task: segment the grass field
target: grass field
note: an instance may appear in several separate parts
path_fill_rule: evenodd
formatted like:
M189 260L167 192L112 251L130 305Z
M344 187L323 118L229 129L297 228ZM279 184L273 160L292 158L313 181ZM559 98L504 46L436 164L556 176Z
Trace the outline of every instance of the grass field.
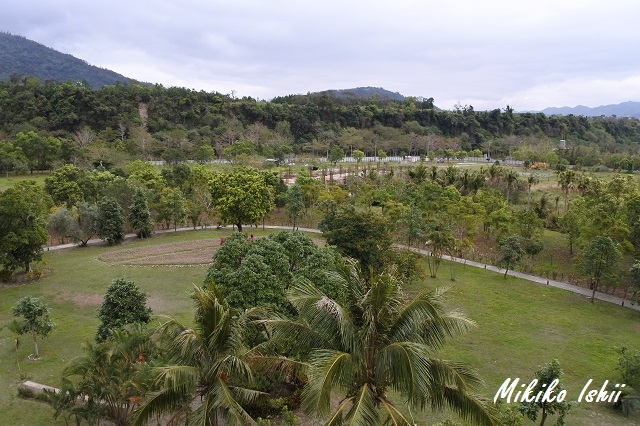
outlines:
M0 332L0 424L63 425L63 420L53 421L51 408L45 404L16 397L16 386L22 375L40 383L57 386L64 363L81 354L83 342L92 340L98 324L96 314L106 288L113 279L121 277L135 281L148 296L155 315L170 315L190 322L193 313L189 293L193 285L202 283L207 265L200 262L213 254L220 237L230 234L230 229L159 234L148 240L128 240L119 247L95 246L46 253L46 276L38 281L23 285L7 285L0 289L0 325L12 320L10 309L21 296L41 296L52 309L52 316L57 327L48 338L39 341L42 360L36 362L28 361L26 356L32 352L32 342L22 335L19 351L14 353L12 335L5 329ZM592 305L582 296L512 278L456 264L456 283L449 280L448 265L443 265L437 279L426 278L422 283L413 286L411 290L428 290L436 286L451 286L448 302L452 307L461 307L479 325L472 332L451 342L438 356L463 361L477 369L487 383L480 393L491 399L500 385L507 377L519 377L528 383L539 366L557 358L564 369L569 398L575 399L588 378L599 387L604 380L616 381L617 348L625 346L639 350L640 316L638 312L600 302ZM638 419L625 419L603 405L582 403L575 406L567 421L567 425L638 425ZM414 413L418 425L431 425L445 415L428 413ZM268 232L254 229L246 229L258 236ZM197 263L189 264L190 257Z

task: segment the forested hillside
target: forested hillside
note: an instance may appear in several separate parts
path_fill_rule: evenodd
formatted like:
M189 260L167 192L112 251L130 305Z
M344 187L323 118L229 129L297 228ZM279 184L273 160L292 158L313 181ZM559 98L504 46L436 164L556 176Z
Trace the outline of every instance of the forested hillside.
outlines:
M293 153L319 157L338 147L348 154L357 149L369 155L382 150L388 155L462 156L469 153L486 154L495 159L510 157L530 161L566 162L586 166L602 165L616 169L637 168L640 121L630 118L567 116L550 116L540 113L516 113L508 106L490 111L475 111L472 106L460 106L454 111L436 110L432 97L423 101L411 97L399 102L386 99L337 98L323 94L294 95L276 98L269 102L248 98L236 99L219 93L133 84L117 84L94 89L80 83L41 83L37 78L27 77L0 83L0 137L5 155L3 171L11 171L20 161L32 170L51 168L54 164L126 163L134 159L162 159L174 163L188 159L206 161L216 157L233 158L257 156L280 159ZM566 140L566 150L557 150L561 139ZM10 156L17 160L8 165Z
M62 53L38 43L17 35L13 35L5 32L0 32L0 80L7 81L14 76L32 75L44 82L50 80L61 82L69 80L76 82L85 82L89 87L97 88L117 82L128 83L130 79L112 71L91 65L86 62L71 55Z

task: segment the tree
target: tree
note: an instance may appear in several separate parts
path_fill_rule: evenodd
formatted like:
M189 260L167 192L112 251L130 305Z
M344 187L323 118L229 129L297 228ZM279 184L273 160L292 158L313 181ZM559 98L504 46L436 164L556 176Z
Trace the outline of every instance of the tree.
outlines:
M78 204L77 211L77 220L78 224L77 233L74 237L75 240L80 242L80 247L86 247L89 240L98 233L99 217L99 213L97 204L90 204L86 202L82 202Z
M391 390L412 409L422 409L428 405L433 409L451 408L465 419L478 424L496 424L491 410L471 393L471 389L481 382L475 373L461 363L432 358L432 354L444 345L447 338L466 331L475 324L458 311L446 312L441 301L444 291L408 295L404 292L394 266L374 275L359 269L353 260L341 265L333 276L336 281L345 291L345 303L330 298L308 281L301 280L289 291L289 299L299 313L298 319L277 318L263 322L272 329L273 342L287 342L305 360L307 381L302 393L302 407L307 412L319 416L330 416L326 424L360 424L367 425L390 424L413 424L389 398ZM331 405L336 391L343 395L337 407Z
M499 243L499 249L501 256L497 264L503 265L505 268L504 278L506 279L508 271L514 267L519 262L523 259L526 253L521 244L521 237L518 235L513 235L506 238Z
M578 271L588 276L590 280L590 287L592 290L591 303L594 303L595 294L600 284L605 280L614 281L617 279L616 275L622 255L617 246L609 236L596 236L580 254L577 264Z
M101 418L107 419L119 426L125 426L129 423L133 410L146 393L154 389L154 384L152 370L157 351L149 332L139 326L113 330L108 340L94 344L88 343L84 345L84 354L70 361L63 371L62 391L51 395L55 418L66 412L66 418L74 416L78 425L84 419L90 424L98 424Z
M16 146L21 148L27 160L29 168L33 174L33 170L45 170L51 168L53 161L59 156L61 144L60 140L51 136L47 137L38 135L35 131L30 131L26 133L20 132L16 133Z
M96 334L96 342L104 341L115 329L120 328L128 324L146 324L150 321L152 310L146 306L147 296L137 286L134 282L121 278L112 281L105 294L104 299L98 313L98 317L101 321Z
M623 347L620 351L620 356L617 369L620 373L621 379L621 383L625 383L626 387L622 391L621 397L614 403L614 407L622 410L624 416L630 416L632 412L640 410L640 350L633 351Z
M174 418L183 413L194 424L218 426L219 422L228 425L255 425L254 421L239 403L254 400L260 393L237 385L237 383L253 383L253 374L247 362L248 349L243 342L251 312L230 308L212 284L206 288L195 287L192 295L196 309L194 324L187 326L174 319L169 319L159 327L158 331L167 343L163 350L169 360L168 365L157 367L157 383L161 384L158 391L150 392L134 415L133 425L142 426L155 416L167 412L177 412ZM195 408L190 408L195 401L199 401Z
M52 203L49 197L35 181L23 181L0 193L0 266L11 275L17 268L23 267L26 273L30 271L32 262L41 259L42 247L47 242L47 233L45 227L48 210Z
M58 169L45 179L45 191L50 194L55 204L60 205L64 204L69 209L85 199L83 189L81 188L87 188L86 172L72 165L64 165Z
M58 209L49 215L47 227L51 234L57 235L59 238L61 243L64 244L66 238L74 238L78 233L78 224L76 220L68 209L63 207L63 208Z
M242 224L255 224L270 212L273 207L273 190L267 183L265 174L255 169L242 167L227 173L219 173L214 175L209 182L209 188L211 192L213 204L225 222L232 223L238 227L238 231L242 232Z
M285 296L286 291L298 276L322 280L322 273L334 266L334 253L330 248L318 248L310 238L297 231L281 231L270 235L268 238L260 238L254 241L247 241L246 234L236 233L229 237L214 255L213 262L207 272L205 283L215 282L231 308L246 309L262 306L266 306L275 311L283 313L292 313L291 306ZM325 282L322 288L330 294L337 296Z
M285 195L285 207L289 218L293 224L293 229L295 230L298 220L303 215L305 208L304 198L300 186L297 184L295 184L290 187Z
M132 228L136 233L139 238L147 238L151 236L153 229L153 223L147 201L147 199L142 189L137 189L134 194L133 201L130 207L129 222Z
M15 171L26 166L27 160L20 147L14 146L11 142L0 141L0 171L4 172L7 178L9 176L9 172L13 170Z
M326 237L328 244L336 246L340 252L359 261L363 270L376 269L383 267L391 249L392 242L389 223L386 218L372 211L358 211L351 205L335 212L331 212L320 222L319 227Z
M38 298L29 296L25 296L20 299L12 309L13 316L24 318L18 325L18 334L31 333L34 345L34 356L39 359L39 353L37 341L37 336L46 337L55 326L50 317L50 308Z
M431 254L427 258L431 278L436 278L438 269L444 253L448 251L454 244L455 239L451 230L447 225L438 220L429 220L426 225L426 244Z
M97 233L98 237L106 241L110 245L120 244L124 239L125 235L124 230L125 218L122 209L115 199L110 197L104 197L98 204L98 220Z
M330 150L328 160L335 166L337 162L342 161L344 158L345 154L343 149L337 146L335 146Z
M505 180L507 185L506 192L506 203L509 204L510 192L510 191L515 183L516 185L518 181L518 174L515 170L510 169L505 172L504 177Z
M524 414L532 421L536 421L539 413L541 417L540 426L544 426L546 420L549 415L558 414L557 425L564 425L564 419L570 410L571 404L567 401L557 401L559 394L565 389L559 380L563 377L563 372L557 359L553 359L552 362L541 368L535 373L536 384L531 391L531 395L537 395L541 393L549 396L539 400L535 400L531 402L522 402L520 406L520 412ZM551 392L547 392L549 388L557 379L557 383Z

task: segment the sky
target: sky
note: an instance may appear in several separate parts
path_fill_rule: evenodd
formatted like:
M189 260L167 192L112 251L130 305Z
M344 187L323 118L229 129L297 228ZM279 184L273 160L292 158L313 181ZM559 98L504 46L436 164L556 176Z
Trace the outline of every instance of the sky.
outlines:
M518 111L539 110L549 107L585 105L591 107L640 100L640 0L540 0L527 2L514 0L422 0L325 0L321 1L289 0L116 0L104 1L74 0L4 0L0 17L0 30L19 35L136 80L266 100L291 94L369 86L379 87L408 96L434 97L436 107L451 109L457 104L480 110L511 107Z

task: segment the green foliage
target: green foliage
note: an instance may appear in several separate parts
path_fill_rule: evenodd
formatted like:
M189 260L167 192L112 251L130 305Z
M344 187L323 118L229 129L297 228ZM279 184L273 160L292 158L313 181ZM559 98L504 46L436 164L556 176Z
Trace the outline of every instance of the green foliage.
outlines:
M229 382L253 385L253 375L247 361L248 350L243 342L251 312L233 309L216 292L214 285L206 289L195 287L192 295L196 306L194 326L186 326L174 319L169 319L158 328L165 343L161 349L170 361L166 365L156 368L156 381L160 386L159 390L148 395L135 414L132 424L138 426L144 425L157 415L168 412L184 412L187 417L187 423L208 424L215 424L214 419L219 418L226 424L233 425L255 424L253 420L240 404L244 402L254 401L260 393ZM193 410L189 409L195 401L199 402Z
M153 223L145 194L140 188L134 193L133 202L128 210L130 210L128 218L131 226L139 238L148 238L151 236L153 229Z
M390 226L386 218L369 210L359 211L349 206L335 212L330 212L319 225L329 244L334 245L345 255L358 260L364 270L383 268L391 248L392 241L390 231Z
M508 271L514 267L519 262L523 259L526 253L522 245L522 238L518 235L513 235L501 241L498 245L501 257L497 263L505 267L505 271L504 278L506 278Z
M622 257L621 253L617 246L609 236L597 236L589 244L581 253L576 265L577 270L590 278L590 288L593 290L591 300L592 304L594 302L595 294L599 286L603 281L616 282L617 280L618 267Z
M330 150L328 159L331 163L335 165L338 162L343 160L345 155L345 153L343 149L337 146L335 146Z
M51 205L51 200L35 181L23 181L0 193L0 266L11 275L18 268L23 266L26 272L30 271L32 262L41 259L42 247L47 242L47 234L45 226L48 210Z
M75 239L78 234L78 223L69 210L65 207L58 209L49 215L49 218L47 228L51 235L56 235L60 239L60 243L64 244L66 238Z
M83 419L90 424L97 424L99 420L106 419L118 426L129 425L133 410L148 392L154 390L153 359L159 355L150 337L150 333L139 327L133 327L129 329L114 330L108 340L95 344L87 343L84 347L84 355L74 359L63 369L62 391L51 396L55 419L63 414L67 421L73 417L78 423Z
M296 231L283 231L252 241L247 239L245 234L236 233L226 240L214 256L213 263L209 268L205 283L215 282L220 288L229 304L234 308L246 309L265 305L278 312L291 313L292 309L285 295L286 291L295 281L297 277L318 278L321 285L331 294L339 296L335 290L331 292L331 283L325 276L325 271L334 265L335 257L328 249L318 248L311 239Z
M116 245L121 243L124 239L125 235L124 231L125 217L122 209L115 199L110 197L105 197L97 203L98 220L97 233L98 237L108 242L109 245Z
M626 387L622 389L622 393L617 402L613 403L614 407L620 409L625 416L629 416L640 411L640 351L631 351L624 347L620 351L620 356L617 369L620 373L621 379L621 383L625 383ZM614 391L619 391L619 388L608 389Z
M32 336L34 344L34 356L39 359L39 352L37 342L37 335L45 337L51 332L55 325L50 318L50 308L39 298L28 296L20 298L12 310L13 315L17 317L22 317L22 320L18 322L16 330L19 335L30 333Z
M152 310L146 306L147 296L138 287L134 282L120 278L112 281L105 294L104 299L98 313L98 317L101 322L96 333L96 341L99 342L106 340L115 330L129 324L146 324L150 321Z
M89 240L95 235L97 235L99 222L100 218L97 204L90 204L86 202L82 202L78 204L77 213L77 223L78 221L77 233L74 237L74 239L80 242L81 246L86 246Z
M212 197L212 201L223 221L235 224L241 233L243 224L255 224L270 212L273 207L273 188L267 184L268 178L266 174L251 168L242 167L235 169L228 173L217 173L210 179L209 186Z
M442 291L414 294L410 297L404 291L393 267L371 276L359 270L354 260L341 264L334 278L345 290L345 302L340 302L330 298L305 279L297 282L289 293L289 299L300 315L294 320L279 318L263 322L272 328L272 335L275 342L285 341L293 344L309 365L306 371L308 381L302 393L304 410L315 415L330 418L327 424L412 424L387 397L392 390L413 409L450 407L464 418L478 424L495 424L491 410L471 394L469 390L480 383L477 376L462 364L433 358L429 356L444 345L445 339L469 329L474 323L457 312L448 315L441 304ZM331 403L337 392L341 394L341 402L337 407Z
M285 195L285 207L289 218L293 224L293 229L295 229L299 219L304 215L305 207L304 198L299 184L295 184L290 187Z
M570 409L571 405L569 401L563 401L559 402L556 400L560 392L564 390L563 384L560 381L563 375L563 372L557 359L553 359L552 362L541 368L535 373L536 385L531 392L531 395L538 395L539 391L544 394L555 380L559 380L552 393L547 394L552 398L556 398L552 401L542 398L538 401L526 402L522 402L520 406L520 411L532 421L536 421L540 413L541 419L540 426L544 426L547 416L557 414L558 416L556 423L557 426L561 426L565 424L564 420Z
M176 230L178 226L183 224L186 217L187 217L186 200L182 191L178 188L167 187L162 190L160 198L157 219L160 221L164 221L169 225L172 221L174 230Z

